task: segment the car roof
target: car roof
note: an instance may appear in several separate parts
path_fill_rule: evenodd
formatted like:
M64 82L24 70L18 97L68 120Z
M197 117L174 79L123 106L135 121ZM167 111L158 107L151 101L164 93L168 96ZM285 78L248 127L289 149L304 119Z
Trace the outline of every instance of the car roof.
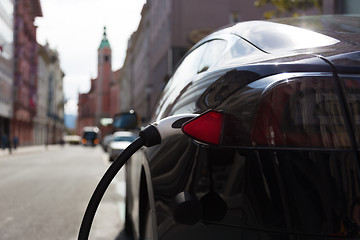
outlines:
M320 47L333 45L339 42L337 39L306 29L280 23L261 21L251 21L243 24L237 24L233 29L233 33L245 39L260 49L269 53L281 51L291 51L303 49Z
M328 46L332 46L340 42L345 44L347 49L350 47L355 50L359 50L360 40L359 36L360 30L360 15L320 15L316 16L309 16L293 18L282 18L270 20L259 20L242 22L229 26L223 28L211 34L198 43L195 47L210 39L223 34L233 34L242 38L264 52L273 53L289 51L294 51L304 49L311 49Z
M354 14L352 15L327 15L307 16L295 18L282 18L272 20L272 22L285 24L299 27L304 28L327 35L328 36L342 40L346 39L354 44L359 45L360 43L360 39L358 38L355 39L349 38L360 33L360 14Z

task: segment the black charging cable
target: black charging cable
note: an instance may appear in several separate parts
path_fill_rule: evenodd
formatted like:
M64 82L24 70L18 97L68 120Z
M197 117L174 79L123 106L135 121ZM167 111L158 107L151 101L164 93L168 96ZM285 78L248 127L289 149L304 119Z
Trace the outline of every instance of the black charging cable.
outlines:
M106 190L115 176L121 168L132 155L144 145L144 140L139 136L135 141L130 144L116 159L110 166L101 179L93 193L93 194L89 202L82 221L78 237L79 240L83 240L88 239L89 234L94 217L101 200Z
M95 189L84 214L78 236L78 240L87 240L89 236L90 231L93 220L98 207L105 192L113 179L127 161L138 150L143 146L150 147L161 143L161 140L172 135L181 134L181 125L194 117L199 116L196 114L183 114L169 117L154 123L141 130L138 138L127 147L113 162L105 173Z

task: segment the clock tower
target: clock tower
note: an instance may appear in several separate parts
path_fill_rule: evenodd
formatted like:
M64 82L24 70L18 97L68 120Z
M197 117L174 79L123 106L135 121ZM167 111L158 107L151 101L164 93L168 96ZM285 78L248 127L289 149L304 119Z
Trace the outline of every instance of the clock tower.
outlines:
M113 75L111 63L112 61L112 53L111 48L109 42L107 38L106 27L104 27L103 37L98 50L98 76L96 80L96 120L96 124L99 125L101 118L107 118L111 117L110 114L110 89L112 81Z

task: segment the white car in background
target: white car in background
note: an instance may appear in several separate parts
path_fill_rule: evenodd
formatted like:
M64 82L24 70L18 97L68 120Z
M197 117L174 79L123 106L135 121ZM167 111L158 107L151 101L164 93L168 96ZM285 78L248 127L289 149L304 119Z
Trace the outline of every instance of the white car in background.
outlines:
M138 136L138 134L128 131L117 131L119 132L115 132L112 136L112 140L109 144L107 150L109 154L109 161L114 161L118 155L122 153L127 146L129 146Z

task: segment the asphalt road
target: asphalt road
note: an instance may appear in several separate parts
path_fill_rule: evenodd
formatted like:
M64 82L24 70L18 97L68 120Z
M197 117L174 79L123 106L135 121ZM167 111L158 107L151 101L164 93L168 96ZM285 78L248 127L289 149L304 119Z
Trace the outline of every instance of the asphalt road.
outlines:
M35 240L57 239L66 240L76 239L84 211L95 187L110 164L107 160L107 156L100 147L66 146L52 146L47 148L43 147L28 148L23 152L21 148L11 154L0 154L0 240L16 240L20 239ZM125 192L122 173L121 171L106 192L94 220L89 239L99 240L104 239L115 239L121 230L123 223L123 196Z

